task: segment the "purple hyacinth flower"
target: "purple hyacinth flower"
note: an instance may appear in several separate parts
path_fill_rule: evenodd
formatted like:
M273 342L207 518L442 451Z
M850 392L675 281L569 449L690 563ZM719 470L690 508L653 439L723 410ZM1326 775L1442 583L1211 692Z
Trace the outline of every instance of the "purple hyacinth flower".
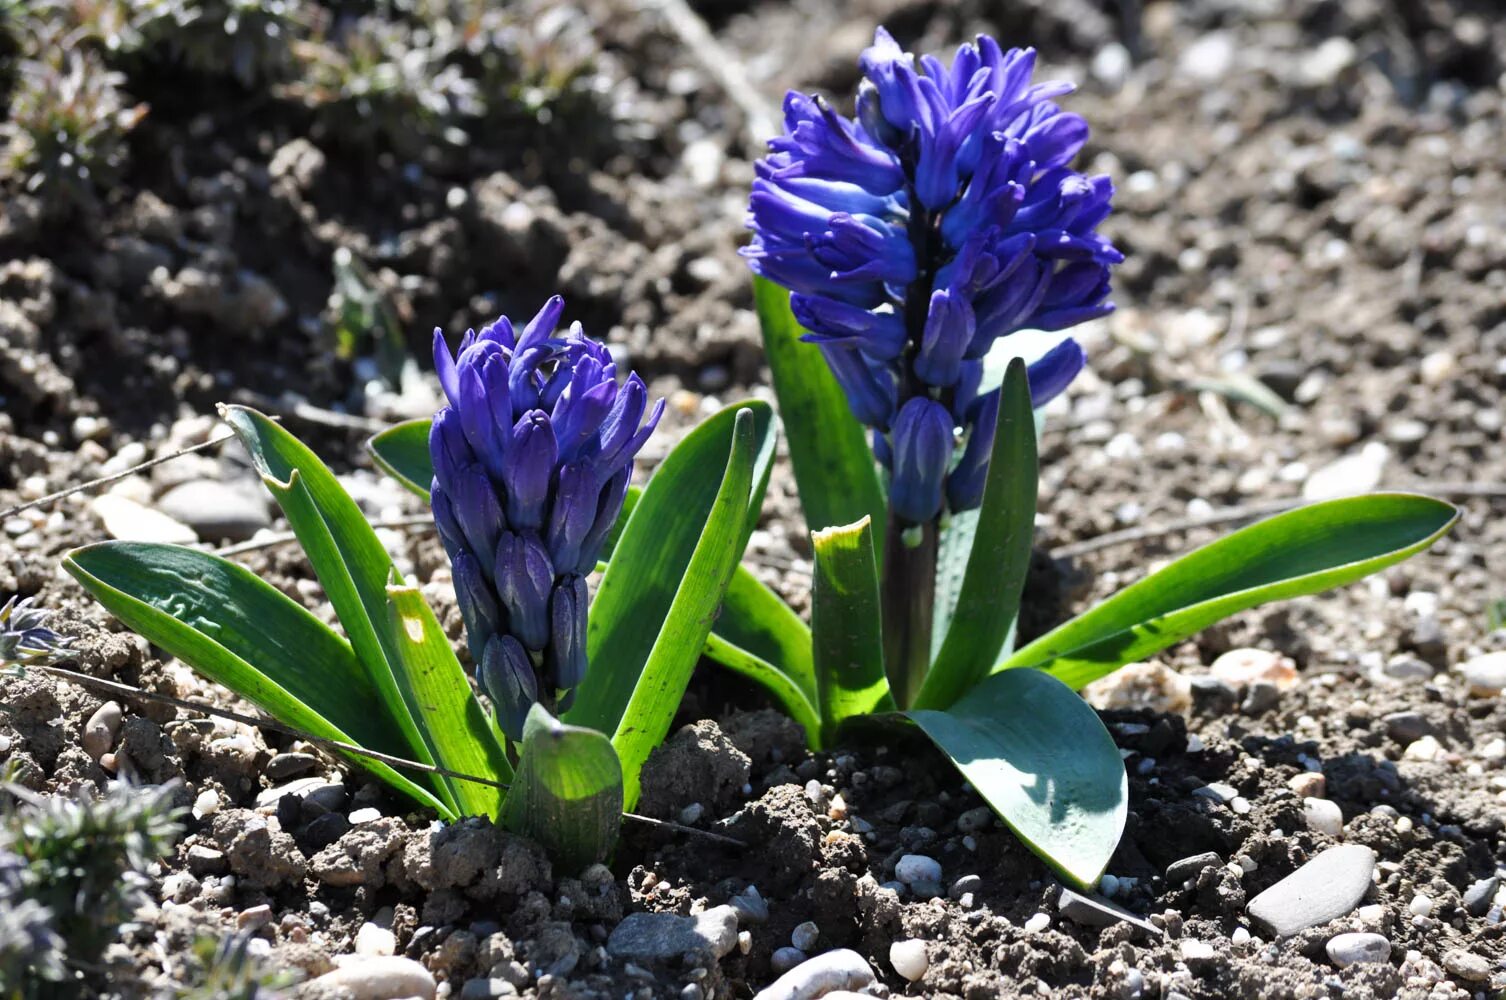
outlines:
M859 421L876 431L874 456L890 471L892 508L919 511L914 475L900 471L899 414L917 398L931 401L954 418L951 438L968 442L956 464L951 444L944 446L957 487L944 489L946 510L978 506L993 427L979 427L986 401L978 399L981 361L1000 339L1027 329L1060 331L1111 312L1109 274L1123 256L1097 229L1110 212L1114 188L1107 178L1087 176L1070 167L1088 140L1088 123L1055 103L1074 89L1064 82L1032 82L1037 57L1031 49L1004 49L986 35L960 48L950 66L930 56L916 60L881 27L859 61L863 76L850 119L819 99L793 93L785 101L785 134L770 141L770 154L758 163L747 221L755 236L743 253L756 274L792 290L791 309L825 357ZM1032 365L1031 386L1036 406L1063 390L1083 365L1080 347L1064 347Z
M891 504L896 516L912 524L926 523L941 512L944 484L954 445L952 416L939 402L918 395L909 400L899 411L893 431L893 476L890 493Z
M538 700L558 709L585 675L586 586L583 574L593 570L606 538L622 511L633 460L662 415L662 399L647 413L647 389L636 374L619 383L607 348L583 335L578 324L562 334L557 331L564 301L556 296L519 332L506 317L466 335L452 356L440 331L435 332L435 364L448 404L434 418L429 443L435 472L430 496L436 524L451 561L457 595L480 685L493 702L502 729L517 740L529 707Z

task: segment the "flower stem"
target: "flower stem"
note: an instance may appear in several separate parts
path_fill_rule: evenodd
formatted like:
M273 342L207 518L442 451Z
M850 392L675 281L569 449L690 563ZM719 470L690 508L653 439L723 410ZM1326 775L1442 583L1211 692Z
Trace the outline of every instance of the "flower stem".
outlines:
M918 694L929 666L938 542L936 521L908 529L891 514L887 525L881 598L886 672L894 699L900 709L906 709Z

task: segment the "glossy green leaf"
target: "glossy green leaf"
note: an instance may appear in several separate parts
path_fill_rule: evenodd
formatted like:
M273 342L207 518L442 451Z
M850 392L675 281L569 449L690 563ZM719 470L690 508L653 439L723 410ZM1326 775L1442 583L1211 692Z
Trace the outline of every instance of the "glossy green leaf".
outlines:
M739 565L727 589L721 612L712 631L725 645L741 649L775 666L808 701L815 703L817 695L810 629L779 595L759 581L745 566Z
M778 666L748 650L735 645L714 632L707 639L703 652L710 659L730 670L760 684L805 731L808 745L815 749L822 747L820 719L812 702L794 681Z
M1036 666L1076 688L1165 648L1230 615L1270 601L1311 594L1357 580L1428 548L1452 527L1459 514L1450 504L1427 496L1398 493L1378 493L1316 503L1260 521L1190 553L1024 647L994 669Z
M745 410L736 415L731 446L721 486L661 628L613 733L612 741L623 767L626 805L635 805L639 792L639 770L652 751L665 739L745 546L747 514L753 488L756 451L753 414Z
M367 448L376 464L427 503L430 497L429 488L433 478L433 468L428 446L428 439L432 419L422 418L397 424L368 439ZM641 493L641 488L629 486L620 515L604 541L601 559L609 557Z
M624 801L622 770L610 740L598 731L559 723L540 705L532 707L525 723L518 769L502 811L502 826L541 843L564 875L575 875L591 864L608 860L617 841Z
M428 501L433 475L433 467L429 450L429 438L432 418L419 418L398 423L369 438L366 447L376 465L408 489Z
M841 722L851 716L893 711L895 706L885 671L879 586L870 521L865 517L855 524L829 528L811 533L815 556L813 587L812 628L823 742L830 742Z
M417 587L393 584L386 589L389 599L387 627L392 630L402 672L413 694L412 704L420 728L434 734L442 765L457 772L507 782L512 774L505 752L476 697L448 639ZM456 778L451 781L461 815L497 817L504 795L502 788Z
M852 414L845 395L816 346L799 340L804 333L790 310L788 291L764 279L754 278L755 304L802 506L810 530L855 523L867 515L873 524L884 525L886 516L885 497L865 431Z
M938 539L937 564L933 605L933 622L931 656L933 661L938 654L945 639L960 596L978 524L979 510L973 509L948 516L942 523Z
M1117 748L1095 712L1068 687L1041 671L1019 670L989 676L946 710L913 710L907 713L934 741L1021 841L1074 885L1089 888L1100 878L1124 830L1128 803L1127 776Z
M966 571L942 647L933 661L914 706L918 708L946 708L987 674L999 658L1017 617L1031 556L1036 508L1038 471L1035 427L1025 362L1013 359L1005 376L987 478Z
M148 640L283 723L318 736L401 757L412 753L406 737L388 712L379 690L353 653L350 644L298 604L242 566L206 552L176 546L129 542L104 542L73 550L63 560L64 567L82 586L122 622ZM431 792L428 775L407 776L371 758L352 754L349 759L447 820L457 818L453 810Z
M628 804L636 802L638 768L666 733L751 530L749 511L760 504L773 459L774 439L771 410L766 404L751 402L729 407L699 425L665 458L649 482L604 573L591 609L588 630L589 672L565 721L611 733L622 764Z

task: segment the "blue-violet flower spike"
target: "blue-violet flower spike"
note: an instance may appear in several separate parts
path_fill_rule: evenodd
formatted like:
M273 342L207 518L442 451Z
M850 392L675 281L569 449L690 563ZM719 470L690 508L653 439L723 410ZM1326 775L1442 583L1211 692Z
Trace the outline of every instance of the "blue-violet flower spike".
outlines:
M791 92L785 100L785 133L770 142L770 154L758 163L747 221L755 236L744 252L754 272L792 291L791 308L843 387L855 417L874 431L874 455L890 472L891 508L904 520L915 523L980 504L999 390L983 386L981 360L1000 339L1026 329L1060 331L1111 312L1109 274L1123 256L1097 228L1110 212L1113 188L1107 177L1087 176L1069 167L1088 140L1088 123L1054 103L1073 89L1061 82L1032 83L1037 54L1031 49L1003 49L987 35L960 49L950 67L931 57L915 60L881 27L859 60L863 75L851 119L820 99ZM1032 402L1038 408L1063 390L1084 364L1082 348L1069 337L1030 367Z
M456 355L450 353L441 331L435 330L435 365L448 402L432 422L430 450L435 472L430 494L436 525L451 561L456 593L479 683L494 705L501 728L518 740L530 705L541 701L554 710L564 707L588 670L585 643L588 597L584 575L593 570L607 535L621 514L634 458L663 413L662 399L647 414L647 389L636 374L620 383L609 352L575 325L562 334L557 330L564 303L557 295L519 332L506 317L465 336Z

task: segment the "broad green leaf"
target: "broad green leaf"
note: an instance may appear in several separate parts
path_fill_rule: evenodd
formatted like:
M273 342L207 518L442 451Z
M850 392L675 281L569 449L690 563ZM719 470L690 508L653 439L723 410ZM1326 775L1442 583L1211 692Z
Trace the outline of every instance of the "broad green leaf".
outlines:
M374 462L402 485L428 502L430 486L433 478L433 467L429 450L429 437L432 418L420 418L396 424L367 439L367 449Z
M687 502L718 463L699 452L707 441L720 445L726 421L713 416L715 433L697 442L688 455L704 459L691 475L660 481L665 472L686 469L680 462L671 467L677 448L652 479L605 574L588 625L589 675L579 691L579 705L568 716L571 722L584 721L603 732L609 732L622 765L627 807L637 801L639 770L651 751L664 740L746 543L749 507L762 493L773 443L769 411L749 405L733 410L723 475L708 510ZM677 528L694 530L703 525L686 561L678 562L679 551L663 549ZM644 600L659 596L645 585L673 581L673 593L664 611ZM642 662L632 655L646 637L642 626L656 622L658 626ZM655 504L674 503L676 512L661 511L655 518ZM610 593L618 603L606 605L607 613L596 612ZM762 422L766 434L761 441L755 427ZM654 577L670 569L668 579ZM704 519L693 513L705 509Z
M821 731L820 720L811 701L787 673L771 662L747 650L735 645L713 632L708 638L703 652L708 657L728 669L760 684L775 698L796 723L805 730L808 744L815 750L821 747Z
M387 625L393 632L402 671L408 680L418 723L423 730L434 734L444 767L460 772L507 783L512 773L505 752L477 699L448 639L416 587L393 584L386 588L389 600ZM491 785L455 778L450 779L461 815L497 817L504 797L503 790Z
M866 516L856 524L829 528L811 533L815 553L812 618L813 647L816 663L823 742L831 741L841 721L851 716L893 711L895 707L885 672L879 589L870 521Z
M238 564L199 550L150 543L103 542L70 551L62 562L70 574L123 623L213 681L224 686L279 721L317 736L404 758L412 752L403 733L388 713L381 694L356 658L349 643L298 604ZM428 776L409 777L372 758L351 754L350 759L396 789L452 821L458 815L428 789Z
M758 580L745 566L739 565L728 587L720 614L713 628L714 635L726 646L738 648L776 667L810 703L814 704L817 695L810 629L782 598ZM714 660L719 658L711 651L707 652Z
M429 488L433 478L433 466L427 445L432 419L422 418L397 424L368 439L367 448L376 464L427 503L430 497ZM601 559L609 557L641 493L641 488L629 486L620 515L604 541Z
M411 675L404 664L395 632L388 627L388 583L402 584L389 555L360 510L322 461L290 432L256 411L242 407L222 407L222 416L245 444L259 473L281 507L323 587L357 655L380 690L389 711L407 736L415 759L452 770L465 770L448 757L457 754L464 735L420 727L421 712ZM456 812L460 807L453 779L439 776L435 789ZM433 612L425 607L422 614L433 622Z
M994 670L1036 666L1076 688L1167 647L1232 614L1270 601L1311 594L1357 580L1428 548L1452 527L1459 514L1451 505L1431 497L1400 493L1378 493L1316 503L1263 520L1196 550L1015 652Z
M532 707L525 723L518 770L503 807L502 826L541 843L563 874L576 874L586 867L609 858L617 841L624 801L622 770L610 740L598 731L559 723L540 705Z
M979 510L973 509L950 515L944 520L939 533L935 587L931 657L933 661L940 651L961 594L964 579L978 524Z
M1021 670L988 676L946 710L912 710L906 714L924 730L1025 845L1077 887L1090 887L1100 878L1122 835L1128 808L1127 776L1117 748L1095 712L1070 688L1040 671Z
M1025 363L1018 359L1011 361L1005 376L982 503L964 579L943 645L933 662L915 702L917 708L946 708L986 675L999 656L1016 621L1032 550L1038 472L1035 428Z
M755 304L802 506L810 531L855 523L867 515L875 525L885 525L885 498L866 433L851 412L845 394L830 371L818 347L800 340L804 332L790 310L788 291L762 278L754 277Z

